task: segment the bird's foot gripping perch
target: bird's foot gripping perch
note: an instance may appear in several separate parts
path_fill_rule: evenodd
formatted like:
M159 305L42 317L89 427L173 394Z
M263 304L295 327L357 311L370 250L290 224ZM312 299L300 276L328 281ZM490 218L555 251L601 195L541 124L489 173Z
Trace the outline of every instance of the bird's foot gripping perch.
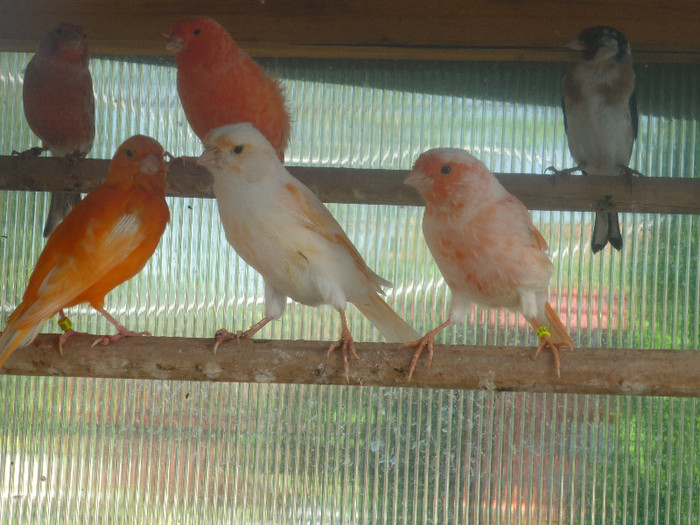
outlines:
M569 176L577 172L582 172L583 170L578 166L570 168L559 170L554 166L550 166L545 170L545 174L550 174L556 176Z
M273 317L265 317L260 321L252 325L248 330L244 331L230 332L225 329L219 329L215 335L215 340L214 353L216 354L218 347L224 342L235 338L238 342L241 339L252 339L252 337L266 325L273 320Z
M94 347L98 344L105 346L111 343L119 340L123 338L131 337L144 336L150 336L152 335L149 331L135 332L124 328L123 330L119 330L117 334L109 335L104 335L98 338L92 343L91 347Z
M408 347L416 347L409 369L408 380L410 383L419 359L426 348L428 351L428 366L431 366L433 358L435 336L430 332L418 340L401 345L401 348Z
M621 176L629 178L638 177L645 177L645 175L637 170L634 169L624 165L620 167Z
M338 310L341 317L342 327L341 338L330 345L327 354L328 357L337 348L341 349L343 357L343 366L347 382L349 383L349 370L350 372L349 356L351 355L357 359L360 359L355 348L354 341L350 333L347 323L344 311L342 310Z
M137 332L131 331L122 325L103 309L98 309L99 314L100 313L117 329L118 333L111 335L104 335L96 339L91 346L93 347L99 344L105 346L111 343L127 337L134 337L147 335L148 336L153 335L147 331Z
M540 353L546 346L550 349L553 355L557 375L560 379L560 361L558 353L558 347L551 338L551 334L549 330L546 326L541 326L536 329L537 336L540 340L540 344L539 344L535 354L534 359L538 359Z
M48 151L48 148L41 147L33 147L23 151L12 150L11 156L16 157L22 160L30 159L35 158L41 156L42 152Z
M63 309L58 312L60 316L57 322L59 326L63 331L59 338L58 345L59 352L62 357L63 355L63 346L67 339L71 336L76 334L85 335L87 334L83 332L78 332L72 329L72 324L69 318L64 314Z
M426 348L428 351L428 358L429 362L428 366L431 366L433 358L434 352L435 336L452 322L448 320L436 328L430 331L424 336L417 340L403 344L400 348L416 347L409 369L408 378L409 383L411 380L419 359Z

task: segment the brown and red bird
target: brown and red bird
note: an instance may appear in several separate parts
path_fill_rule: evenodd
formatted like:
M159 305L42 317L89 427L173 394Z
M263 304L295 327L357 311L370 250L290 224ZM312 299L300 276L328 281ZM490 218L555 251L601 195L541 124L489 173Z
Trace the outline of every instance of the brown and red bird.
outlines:
M36 53L27 65L23 86L23 101L25 116L30 127L42 142L42 150L49 150L53 156L76 160L84 158L92 148L95 134L95 104L92 80L89 69L89 58L86 34L81 26L62 22L42 40ZM47 238L57 225L80 199L80 195L76 193L52 193L50 207L43 235Z

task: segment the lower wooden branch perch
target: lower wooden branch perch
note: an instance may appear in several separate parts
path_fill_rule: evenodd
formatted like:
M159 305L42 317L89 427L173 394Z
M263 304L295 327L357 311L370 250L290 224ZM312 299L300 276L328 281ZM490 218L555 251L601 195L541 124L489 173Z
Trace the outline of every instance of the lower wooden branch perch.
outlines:
M424 387L453 389L635 395L700 396L700 351L616 349L590 348L561 351L561 380L556 377L551 355L546 352L535 362L533 348L482 346L437 346L432 367L427 367L427 359L419 362L413 381L408 383L405 376L414 351L385 343L356 343L360 359L351 361L350 385ZM247 340L225 343L213 354L213 338L199 339L164 337L144 337L121 340L106 347L90 347L96 336L76 335L68 341L62 358L57 351L57 335L46 334L38 337L34 344L16 351L1 370L5 374L174 380L347 385L339 351L326 357L329 343L320 341L293 341Z

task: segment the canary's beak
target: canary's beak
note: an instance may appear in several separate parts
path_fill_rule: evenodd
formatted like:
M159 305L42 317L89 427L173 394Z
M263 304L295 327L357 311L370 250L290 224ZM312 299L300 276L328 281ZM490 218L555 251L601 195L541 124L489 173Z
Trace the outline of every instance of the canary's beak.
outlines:
M216 151L212 148L206 148L202 154L196 161L196 163L205 167L210 168L216 168L218 164L218 155Z
M67 35L64 41L67 45L74 47L78 47L82 45L84 39L82 35L76 31L74 31Z
M415 188L421 192L430 188L430 182L420 171L411 171L404 181L404 184Z
M576 37L571 40L562 46L564 47L564 48L575 51L584 51L586 48L584 44L579 38L580 37Z
M185 43L183 39L177 36L171 35L166 44L166 49L171 52L177 53L185 49Z
M154 154L150 154L149 156L144 159L141 163L141 171L148 174L154 174L158 172L160 168L162 161L159 157Z

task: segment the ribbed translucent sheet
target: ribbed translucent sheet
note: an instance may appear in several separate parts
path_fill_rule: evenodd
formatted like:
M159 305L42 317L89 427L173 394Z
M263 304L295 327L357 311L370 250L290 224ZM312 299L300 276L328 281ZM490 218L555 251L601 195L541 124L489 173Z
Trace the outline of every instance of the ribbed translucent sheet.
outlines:
M228 523L263 524L466 523L471 524L700 523L700 413L695 399L440 391L414 389L205 383L0 376L0 523ZM407 170L420 152L435 146L464 147L497 172L543 173L548 166L571 167L559 101L566 64L308 60L263 61L285 86L294 122L287 164ZM534 221L549 243L555 270L551 283L552 298L578 346L696 349L700 346L700 218L693 216L623 214L621 218L625 246L620 254L608 248L594 258L589 250L592 213L532 211ZM106 309L132 330L191 337L211 336L218 328L245 329L262 316L263 284L257 273L240 261L224 238L214 200L170 198L172 220L154 257L140 274L108 295ZM386 300L420 332L440 324L449 304L448 292L419 231L423 208L361 205L328 205L370 266L395 284ZM90 157L109 159L122 141L134 133L150 134L175 155L195 155L202 151L179 106L172 60L139 61L92 58L98 133ZM641 127L631 166L653 177L697 177L700 65L636 65ZM0 191L0 328L19 302L44 241L40 234L48 203L47 193ZM0 155L39 145L23 119L21 75L31 54L0 53ZM476 307L463 323L443 332L438 342L534 346L536 337L516 314ZM259 337L334 340L341 328L336 311L290 303L283 319L266 327ZM69 311L76 330L107 333L112 328L87 305ZM356 340L381 340L377 331L352 307L348 320ZM45 330L59 331L52 320Z

